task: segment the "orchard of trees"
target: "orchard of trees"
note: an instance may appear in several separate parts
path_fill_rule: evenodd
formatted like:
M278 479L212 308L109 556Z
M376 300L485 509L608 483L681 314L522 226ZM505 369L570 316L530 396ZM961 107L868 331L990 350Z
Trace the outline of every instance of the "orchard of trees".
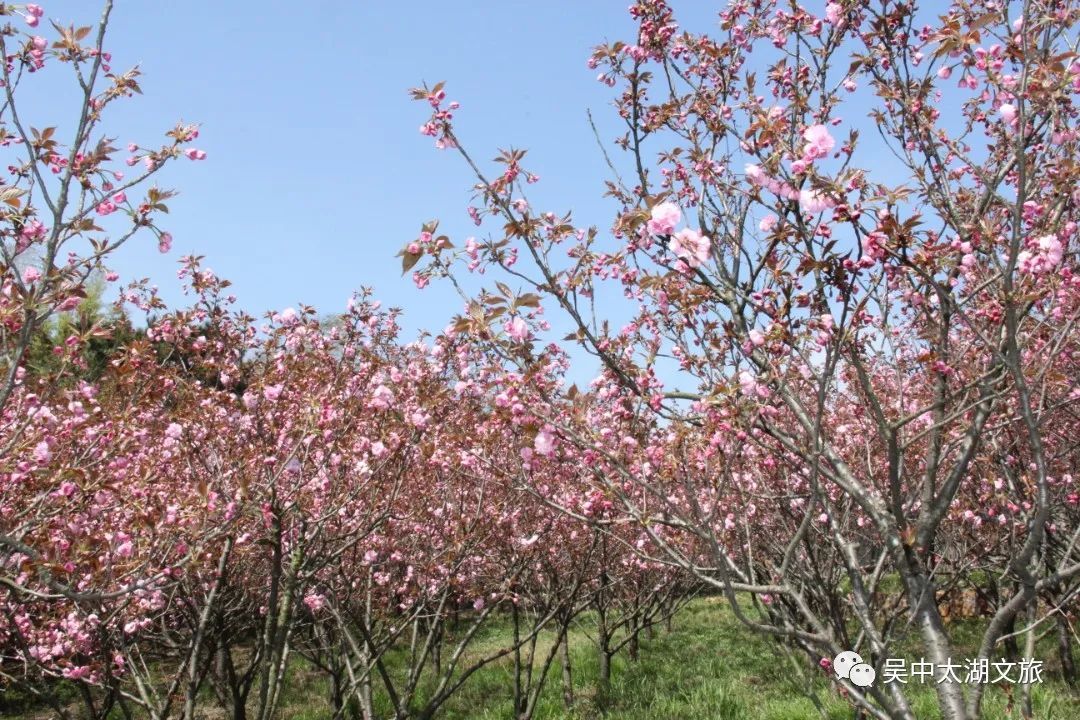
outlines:
M526 153L470 147L467 115L440 84L411 91L424 108L423 133L476 172L469 208L476 237L450 238L429 221L399 254L418 287L445 282L461 292L465 310L438 334L402 338L396 313L363 292L330 324L306 306L251 318L198 256L179 259L190 306L169 308L146 282L119 287L108 261L126 242L172 245L164 221L172 192L155 184L172 163L202 160L196 125L177 124L155 143L115 148L107 126L111 108L140 90L138 72L118 70L106 47L111 0L93 27L50 25L39 5L0 4L0 138L7 169L0 197L0 685L58 718L196 718L213 709L235 719L277 717L287 666L301 658L329 680L333 718L431 718L486 665L507 664L516 720L533 718L544 684L561 683L567 705L574 703L568 628L588 614L599 664L601 709L616 653L638 654L640 638L699 593L719 597L743 624L819 675L838 652L855 649L878 669L912 636L922 657L940 664L959 656L949 611L957 597L974 599L980 615L978 660L1030 655L1037 641L1053 638L1055 673L1073 686L1080 585L1080 277L1077 273L1080 136L1079 4L1070 0L915 2L907 0L735 0L718 4L718 25L706 36L685 32L664 0L639 0L630 9L638 34L597 48L587 62L609 91L625 132L604 145L612 225L581 227L566 210L532 207ZM863 687L825 673L858 717L914 720L909 686L896 682ZM57 99L55 126L32 126L20 112L20 90L45 68L69 74L71 95ZM944 680L935 685L937 712L951 720L982 718L988 685ZM584 389L566 380L571 360L588 354L602 370ZM1016 686L1019 711L1031 718L1031 683ZM513 628L499 643L484 633L496 619ZM867 114L877 135L851 128ZM99 285L118 300L105 309Z

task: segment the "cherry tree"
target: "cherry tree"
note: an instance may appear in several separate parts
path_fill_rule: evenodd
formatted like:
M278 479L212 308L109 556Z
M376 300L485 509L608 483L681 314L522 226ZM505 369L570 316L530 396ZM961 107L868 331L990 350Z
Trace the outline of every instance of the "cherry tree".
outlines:
M9 464L17 448L26 442L23 431L37 404L37 389L26 388L26 352L50 316L75 309L86 294L86 282L96 271L115 281L104 265L115 250L136 236L153 238L163 251L168 251L172 238L156 224L172 192L150 184L149 179L176 158L203 159L206 153L190 145L198 136L197 126L179 124L167 131L165 143L146 146L129 143L125 158L101 127L113 104L140 92L137 69L118 72L111 67L112 59L104 44L113 2L106 2L96 27L48 26L40 5L4 5L0 10L0 51L4 58L0 107L0 146L6 148L8 179L0 187L0 198L4 205L0 226L0 407L5 427L0 461ZM46 73L69 71L75 89L70 117L32 117L20 102L21 88ZM0 564L7 568L14 553L35 562L41 549L26 545L25 528L18 518L6 513L0 526ZM95 324L64 339L68 350L104 332ZM47 439L38 439L40 454L45 456ZM13 581L7 569L0 571L8 586ZM53 584L51 592L68 591Z
M484 233L457 249L429 227L402 252L420 287L433 277L483 271L499 276L498 291L478 296L460 326L524 373L558 374L530 349L553 324L603 365L595 391L647 429L648 465L623 455L634 429L602 436L573 429L538 405L544 447L561 441L608 461L594 486L644 529L663 556L723 593L745 624L800 648L814 662L855 646L879 670L907 626L917 630L924 657L941 666L957 653L938 604L944 589L992 583L997 589L977 656L988 660L1018 618L1029 643L1043 621L1058 622L1080 579L1073 444L1077 304L1075 190L1077 64L1074 57L1076 7L1064 1L954 3L929 9L901 0L840 0L812 8L784 2L731 2L719 11L719 30L710 36L685 32L664 0L634 2L637 38L598 46L588 62L614 94L615 111L626 130L614 140L625 161L601 148L612 174L606 189L617 209L610 232L575 225L571 214L533 209L524 150L502 151L491 174L466 151L443 85L412 91L433 110L420 131L462 156L479 180L469 214ZM910 700L898 682L864 689L836 679L850 701L875 718L914 718ZM946 718L980 717L984 686L945 678L935 687ZM619 328L596 300L608 284L628 300ZM695 537L692 554L666 542L657 529ZM882 590L890 577L899 580L900 596Z
M103 44L113 5L106 1L97 27L52 26L53 41L36 34L46 21L38 5L1 5L0 48L5 54L0 144L10 149L10 183L1 187L0 337L0 683L32 695L58 717L196 717L213 701L230 717L268 719L278 711L287 670L298 654L331 677L333 713L375 717L376 695L398 717L431 717L482 667L513 656L515 715L530 718L560 651L565 696L572 703L568 641L569 627L588 607L598 611L602 663L637 636L687 588L676 564L647 561L638 552L648 540L627 524L614 541L611 504L586 487L593 471L544 415L576 404L551 378L569 359L554 348L542 358L543 373L508 374L506 357L476 344L460 324L412 343L401 342L396 315L361 293L333 323L321 323L309 307L271 312L262 323L236 308L228 283L195 257L182 258L179 274L192 305L170 310L145 280L118 289L117 317L144 316L116 337L103 314L88 312L76 322L53 322L97 292L96 281L117 282L107 260L135 236L151 238L167 253L172 237L155 223L173 194L148 182L173 159L204 160L195 125L176 125L161 146L128 145L123 170L102 125L110 104L139 92L137 70L116 74ZM46 126L22 113L17 87L61 64L72 70L78 98L74 122ZM472 652L483 628L501 615L510 619L513 635L497 647ZM539 295L516 297L509 330L521 340L530 332L517 309L539 310ZM574 427L588 433L589 414L579 402ZM390 653L407 657L403 674L388 665ZM32 362L31 352L52 352L51 362Z

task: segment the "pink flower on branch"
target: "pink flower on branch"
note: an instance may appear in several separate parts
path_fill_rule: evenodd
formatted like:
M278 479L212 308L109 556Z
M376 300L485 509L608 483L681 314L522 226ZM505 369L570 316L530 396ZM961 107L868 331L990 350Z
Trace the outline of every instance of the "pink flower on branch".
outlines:
M528 340L530 336L530 331L528 325L522 317L518 316L508 321L504 325L504 330L508 333L509 337L518 342L524 342Z
M326 597L323 595L314 593L310 593L303 598L303 603L311 612L317 612L326 606Z
M692 268L699 267L707 261L710 253L711 243L708 237L690 228L686 228L675 234L670 241L670 248L675 255L686 262Z
M825 11L825 18L828 23L837 26L842 25L844 19L842 6L837 2L830 2L826 4Z
M1041 275L1050 273L1062 263L1064 255L1064 248L1060 240L1054 235L1045 235L1027 243L1027 248L1017 254L1017 266L1020 272L1035 275Z
M371 408L382 410L388 410L394 405L394 395L392 391L384 385L379 385L374 390L368 403Z
M677 205L669 202L665 202L659 204L652 208L647 226L649 232L656 235L662 235L671 234L674 230L675 226L681 221L681 211Z
M40 441L35 447L33 455L35 461L43 464L48 462L52 455L48 442L44 441Z
M116 547L115 554L121 558L130 558L133 553L133 542L129 539L125 539Z
M816 124L806 128L803 133L803 139L807 142L804 151L804 159L811 162L815 159L827 157L835 147L835 141L829 132L827 126L820 124Z
M817 214L822 212L835 206L835 202L818 190L814 189L804 189L799 191L798 197L800 206L804 212L811 214Z
M744 395L753 396L757 394L758 385L754 374L745 370L739 373L738 378L740 389Z
M767 180L767 176L761 166L756 164L745 164L744 173L749 182L758 186L764 186Z
M538 432L534 439L534 448L537 454L544 456L551 456L554 452L554 437L550 430L545 428Z
M1000 115L1007 125L1014 126L1017 121L1017 109L1012 103L1003 103L999 108Z

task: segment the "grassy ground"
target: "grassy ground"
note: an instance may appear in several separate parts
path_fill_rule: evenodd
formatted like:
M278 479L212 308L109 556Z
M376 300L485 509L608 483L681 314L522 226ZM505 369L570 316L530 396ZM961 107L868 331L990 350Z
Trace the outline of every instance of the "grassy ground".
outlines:
M748 633L734 618L725 605L709 599L695 601L677 617L672 634L659 630L654 640L644 639L638 662L630 662L623 653L616 657L612 672L612 691L605 716L598 711L595 701L598 665L585 625L574 630L571 639L576 705L569 713L563 706L558 665L553 667L536 717L543 719L583 720L602 717L626 720L791 720L852 719L855 712L827 683L823 672L810 672L806 681L776 645ZM505 662L480 670L444 707L441 716L449 720L503 720L511 717L512 660L505 657ZM1051 649L1042 647L1036 657L1046 660L1045 682L1033 688L1035 718L1042 720L1075 720L1080 717L1080 698L1061 683ZM290 675L281 717L299 720L319 720L330 717L325 708L326 686L321 679L298 664ZM1002 684L989 687L984 718L1002 720L1021 717L1015 709L1010 713L1008 692ZM914 709L919 720L938 718L931 685L914 695ZM976 626L957 627L961 658L973 654ZM506 632L505 628L494 627L492 633Z
M612 686L606 713L601 713L596 702L598 663L590 637L588 617L572 630L570 641L576 702L569 712L563 705L558 663L553 666L538 709L537 720L592 720L600 717L623 720L851 720L856 714L828 683L823 671L797 667L778 646L743 629L723 602L699 598L680 613L670 634L659 628L654 639L643 638L639 661L633 662L620 652L612 667ZM512 660L509 656L475 674L443 707L438 717L447 720L504 720L512 717ZM297 659L287 675L279 717L285 720L330 720L326 678ZM1080 716L1080 697L1061 682L1056 657L1051 646L1039 647L1034 656L1045 661L1044 682L1033 688L1034 716L1037 720L1077 720ZM1009 720L1022 717L1010 701L1010 689L1001 684L988 687L984 719ZM953 628L959 659L973 656L979 626L973 621ZM503 645L510 630L507 624L492 623L471 651L478 655ZM937 719L932 685L926 685L913 694L913 707L919 720ZM225 720L207 693L204 719ZM41 711L6 716L16 720L49 718ZM386 717L390 708L385 699L376 695L376 708ZM549 635L540 641L546 649L552 640Z

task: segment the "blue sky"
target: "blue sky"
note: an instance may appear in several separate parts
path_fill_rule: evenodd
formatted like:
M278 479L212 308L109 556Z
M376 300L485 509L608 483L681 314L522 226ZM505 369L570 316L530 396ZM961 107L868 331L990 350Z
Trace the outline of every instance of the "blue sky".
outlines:
M590 109L617 163L627 158L609 143L626 129L611 107L612 91L585 64L595 44L637 38L626 0L432 2L389 3L356 0L185 2L117 0L107 45L116 71L140 64L144 94L117 104L104 125L121 147L132 141L154 147L178 120L202 124L197 145L209 153L206 162L178 161L159 176L161 185L181 191L161 225L175 236L173 252L162 256L150 235L126 245L110 263L124 281L148 276L171 306L186 304L176 274L178 258L191 252L205 257L204 264L232 282L241 307L255 315L304 303L327 315L341 311L353 290L366 286L386 305L404 308L403 338L441 329L463 305L448 283L437 281L421 292L400 271L399 250L418 233L422 223L435 217L459 248L469 234L480 234L466 214L474 178L457 153L439 150L417 130L428 116L428 105L410 100L407 89L444 80L449 99L461 102L455 128L471 153L489 171L497 148L527 148L526 168L542 177L528 195L535 210L573 213L577 225L609 229L617 207L603 195L608 172L585 116ZM79 99L65 67L54 63L19 92L26 124L43 127L73 116ZM860 158L873 157L876 181L902 181L888 152L873 153L876 131L867 118L871 92L862 86L844 107L839 139L853 126L862 132ZM680 27L696 32L716 32L721 0L672 2ZM44 5L48 16L75 25L93 24L100 10L99 0L54 0ZM615 289L599 294L597 312L618 327L631 309ZM598 363L575 353L574 381L588 382ZM556 338L566 332L566 320L552 307ZM941 106L946 116L956 116L956 99Z
M174 163L160 182L181 192L163 226L175 236L173 253L162 256L149 236L124 248L111 264L123 279L150 276L171 303L183 302L174 273L179 256L195 252L219 275L231 279L242 306L255 314L303 302L327 313L340 311L352 289L369 285L386 305L404 307L407 335L419 328L440 329L461 305L447 285L436 283L420 293L401 272L397 253L427 219L437 218L458 245L475 230L465 213L473 179L458 155L437 150L417 130L426 117L426 106L409 100L407 88L445 79L449 98L461 101L457 129L476 158L490 160L499 146L528 148L528 168L543 177L530 196L537 208L575 212L577 222L609 227L615 208L601 197L606 170L585 117L591 107L606 141L618 134L610 92L584 64L594 44L634 37L626 0L587 2L361 2L330 0L302 3L117 0L107 44L117 71L139 63L144 94L118 104L104 126L122 145L132 141L155 145L176 120L202 123L198 146L209 152L207 161ZM44 4L48 17L80 25L95 22L100 4L85 0L56 0ZM680 23L701 30L714 25L712 3L682 3ZM55 124L59 112L55 95L27 107L31 125ZM66 79L63 66L52 66L47 84Z

